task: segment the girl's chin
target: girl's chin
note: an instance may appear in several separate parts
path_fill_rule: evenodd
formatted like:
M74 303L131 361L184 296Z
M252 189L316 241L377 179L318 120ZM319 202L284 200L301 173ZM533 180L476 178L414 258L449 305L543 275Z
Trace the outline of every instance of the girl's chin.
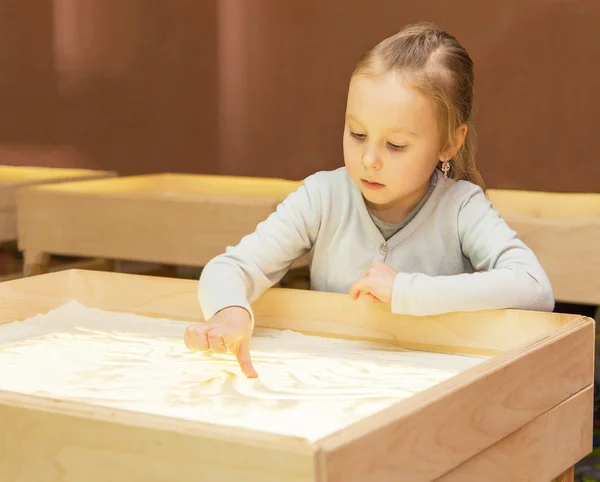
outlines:
M391 204L393 204L393 200L389 198L389 195L387 195L383 192L374 192L369 190L363 189L361 191L369 207L381 208L385 208Z

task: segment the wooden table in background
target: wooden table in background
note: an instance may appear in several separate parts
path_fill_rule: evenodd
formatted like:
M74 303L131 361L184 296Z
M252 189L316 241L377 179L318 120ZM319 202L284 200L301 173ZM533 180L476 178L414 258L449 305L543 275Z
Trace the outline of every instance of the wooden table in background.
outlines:
M68 181L73 181L90 179L111 178L116 176L116 172L97 170L81 169L34 167L27 167L0 165L0 243L17 242L17 196L20 189L30 186L39 185L46 185ZM22 276L22 273L2 275L1 280L11 279ZM45 207L39 206L39 215L43 215Z
M44 272L48 254L54 254L156 263L172 266L204 267L210 259L224 252L227 246L237 244L243 236L252 232L259 222L267 218L282 200L302 184L288 180L164 173L159 174L80 182L51 186L40 186L20 191L19 200L19 247L24 251L26 275L30 275ZM307 265L304 258L292 266L299 267Z
M487 194L493 206L537 256L550 278L556 299L562 302L600 305L600 194L558 193L536 192L513 190L488 190Z

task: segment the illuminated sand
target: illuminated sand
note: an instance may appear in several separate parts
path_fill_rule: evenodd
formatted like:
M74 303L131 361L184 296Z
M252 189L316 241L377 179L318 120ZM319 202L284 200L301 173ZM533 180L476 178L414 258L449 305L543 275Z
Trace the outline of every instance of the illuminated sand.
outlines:
M252 381L242 376L233 356L191 352L184 346L183 335L188 322L152 318L87 308L74 300L55 310L23 321L0 326L0 389L81 401L89 403L186 419L297 436L315 440L436 384L482 362L487 358L439 354L403 350L384 344L307 336L296 332L256 329L252 344L253 361L260 377Z

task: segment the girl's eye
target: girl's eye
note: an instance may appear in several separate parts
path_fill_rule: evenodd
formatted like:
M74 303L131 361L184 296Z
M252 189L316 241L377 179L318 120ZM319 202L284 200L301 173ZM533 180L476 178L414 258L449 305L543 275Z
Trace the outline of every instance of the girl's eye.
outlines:
M359 133L351 132L351 136L359 140L362 140L366 138L366 135L364 134Z
M405 148L406 146L397 145L390 143L388 143L388 145L392 150L399 151Z

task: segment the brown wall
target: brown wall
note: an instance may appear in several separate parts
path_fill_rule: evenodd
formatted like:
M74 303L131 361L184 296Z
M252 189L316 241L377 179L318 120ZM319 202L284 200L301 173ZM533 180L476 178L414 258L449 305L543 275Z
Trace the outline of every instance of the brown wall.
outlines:
M600 44L597 40L600 5L596 0L473 0L402 2L395 0L251 0L87 0L19 0L0 0L0 145L74 146L76 157L49 156L45 162L79 164L119 170L123 174L163 171L204 172L301 178L317 170L341 166L341 134L348 76L361 53L408 22L429 20L454 33L470 51L476 63L476 92L480 140L478 163L489 186L572 191L600 191L600 138L594 130L600 117L600 97L596 94L600 76Z
M179 171L218 172L217 25L216 1L180 0L175 1L121 0L0 0L0 134L2 162L18 162L7 146L18 146L17 153L25 146L39 145L42 150L51 150L52 145L71 146L76 149L78 162L91 167L115 169L124 174L170 170ZM69 164L73 158L72 153L65 157L55 155L29 159L31 163Z

